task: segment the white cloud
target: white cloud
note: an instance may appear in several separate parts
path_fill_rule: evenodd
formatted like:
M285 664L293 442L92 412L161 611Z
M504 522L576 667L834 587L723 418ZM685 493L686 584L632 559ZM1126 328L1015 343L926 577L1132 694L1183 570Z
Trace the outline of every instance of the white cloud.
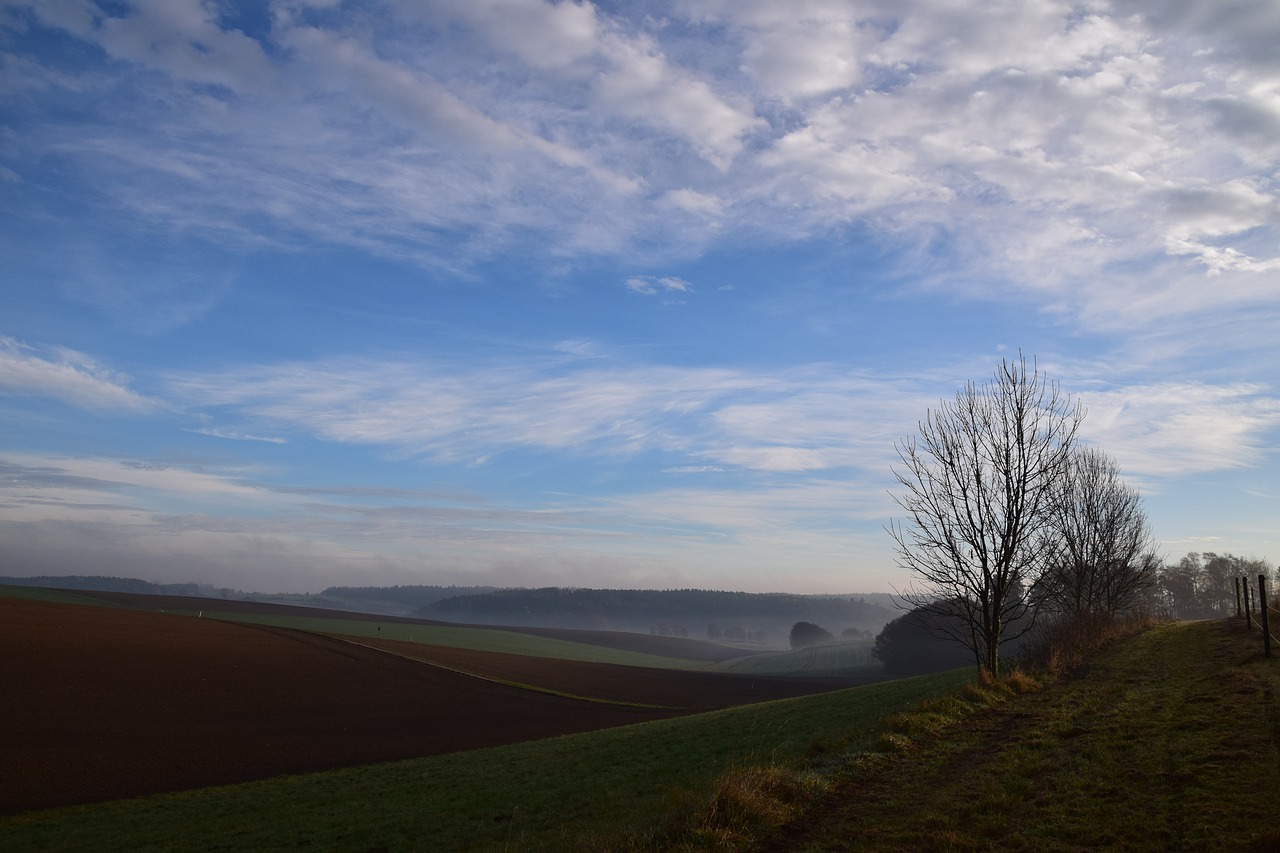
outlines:
M1192 382L1166 382L1155 384L1139 384L1078 395L1089 411L1084 424L1084 436L1115 457L1125 472L1145 482L1155 483L1183 476L1255 466L1269 450L1280 425L1280 402L1268 388L1242 383L1214 385Z
M211 4L146 2L110 13L91 3L37 4L34 19L110 50L117 64L83 67L16 51L11 95L34 92L83 116L70 128L57 111L24 106L18 149L71 166L97 192L154 226L245 244L325 242L453 268L527 244L551 257L662 246L672 255L724 241L811 239L853 224L913 263L939 270L935 282L979 297L1024 300L1096 330L1196 320L1205 273L1246 281L1214 292L1222 304L1255 304L1260 290L1249 278L1272 274L1279 264L1276 162L1280 101L1269 38L1278 26L1265 4L1234 2L1219 16L1178 2L1109 6L1056 0L999 7L969 2L687 2L616 8L573 2L385 3L361 13L281 6L260 42L229 26ZM1115 294L1154 287L1166 295L1154 314ZM1133 270L1164 264L1150 280ZM158 73L130 75L129 62Z
M336 361L308 364L263 365L217 375L172 377L171 388L191 407L220 410L340 442L376 446L440 463L465 464L521 450L536 450L566 459L605 456L625 458L651 452L666 454L673 472L712 469L782 474L837 470L889 486L895 441L912 432L927 410L957 391L951 371L912 380L820 365L768 373L655 366L638 368L595 359L589 366L570 367L557 361L511 365ZM1074 381L1088 410L1084 433L1119 459L1127 471L1150 482L1256 463L1280 422L1280 402L1262 385L1101 381L1097 374L1076 369Z
M212 437L236 441L246 441L276 444L283 444L287 441L281 437L259 436L226 429L208 427L189 430L191 432Z
M695 21L729 25L742 41L742 67L761 87L765 93L788 101L819 96L852 86L862 78L863 53L875 38L861 27L857 7L847 3L827 0L809 0L784 4L735 0L692 0L683 6Z
M0 459L0 531L7 533L6 551L34 549L36 541L49 537L52 550L71 547L83 535L88 535L104 547L92 556L96 567L99 559L162 553L179 540L186 542L191 555L207 557L209 553L229 554L208 536L227 542L226 534L249 535L263 528L262 519L288 507L299 508L300 499L243 481L240 476L207 472L141 460L6 452ZM64 566L69 573L86 574L83 564L79 568Z
M225 408L337 441L384 446L442 461L468 461L521 447L586 454L605 452L629 454L649 449L680 448L689 438L675 425L691 419L752 380L727 370L635 369L585 368L564 376L554 363L540 368L480 364L463 367L417 362L338 361L327 363L263 366L217 375L173 377L173 391L193 406Z
M593 346L568 341L517 366L479 362L350 359L257 365L215 373L170 375L170 401L162 402L130 390L125 380L81 353L54 348L52 358L9 339L0 339L0 388L9 393L50 396L91 411L153 413L184 406L194 414L211 410L222 420L239 420L447 464L487 464L502 455L526 449L571 458L664 454L666 471L754 471L772 475L841 470L860 477L885 478L894 460L893 446L930 408L956 391L953 376L975 374L973 363L907 379L823 364L773 371L621 365ZM1134 381L1118 380L1115 368L1074 367L1068 378L1089 410L1085 435L1116 456L1127 470L1149 482L1258 464L1280 423L1280 403L1270 388L1256 383L1148 382L1137 363L1127 368ZM118 462L75 462L74 476L159 490L261 495L233 478ZM249 432L205 425L190 431L225 439L280 444L284 439L259 430ZM640 283L652 290L685 291L687 281L648 277Z
M754 115L749 103L731 103L716 92L710 84L687 71L671 65L658 47L645 38L612 41L607 53L613 66L596 81L594 90L595 102L609 111L646 122L686 140L700 156L722 171L726 171L743 147L743 137L765 124Z
M573 560L617 560L621 577L678 580L683 566L699 565L699 582L763 588L783 563L804 564L813 589L839 589L843 568L859 560L887 566L881 523L891 515L893 445L939 400L956 392L954 376L975 374L974 364L952 365L910 379L827 364L766 372L622 365L596 352L587 362L574 353L513 365L357 360L255 365L216 374L171 375L168 388L187 406L344 444L366 446L432 464L465 470L478 457L538 453L539 465L572 467L586 458L662 472L665 485L576 493L571 478L533 502L498 507L475 495L382 488L267 483L256 469L214 470L137 460L8 453L0 463L0 538L20 543L55 534L69 562L79 542L109 562L131 552L145 565L189 557L186 567L238 578L236 563L270 575L269 589L325 576L348 581L361 566L400 578L427 548L446 583L510 569L516 559L526 560L519 576L541 583L563 578ZM1052 370L1088 407L1084 437L1115 456L1134 483L1156 495L1171 481L1258 464L1280 426L1280 402L1265 385L1127 381L1099 364ZM254 436L207 428L210 435L248 440Z
M245 91L268 82L275 73L260 44L236 30L225 30L217 19L215 5L197 0L132 0L128 15L109 15L94 2L69 0L65 2L35 2L30 7L44 23L60 27L95 43L116 59L134 62L162 71L181 81L217 84L238 91Z
M542 0L447 0L431 9L411 0L401 6L402 13L435 15L464 21L482 31L493 44L518 56L532 67L540 69L555 69L574 65L593 58L600 52L602 33L596 7L590 3L568 2L547 3Z
M50 397L80 408L101 412L118 411L140 413L154 412L162 407L160 403L129 388L128 378L118 375L87 356L69 349L57 348L44 353L10 338L0 336L0 394Z
M698 214L709 217L719 216L723 209L723 202L714 196L685 188L668 191L665 195L665 200L674 206L686 212Z
M625 286L631 291L645 295L653 295L661 293L688 293L693 291L692 286L686 281L677 277L669 276L660 277L650 276L635 276L625 280Z

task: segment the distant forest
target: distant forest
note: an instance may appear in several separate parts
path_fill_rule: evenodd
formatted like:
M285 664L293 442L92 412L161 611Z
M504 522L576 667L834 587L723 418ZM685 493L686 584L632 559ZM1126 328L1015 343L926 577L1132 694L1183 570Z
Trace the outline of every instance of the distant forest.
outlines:
M103 576L35 576L31 577L0 577L0 584L6 585L75 590L119 592L153 595L187 595L192 596L209 594L212 589L193 583L159 584L135 578L126 578Z
M538 589L417 585L381 587L330 587L317 594L252 593L192 583L160 584L133 578L94 576L0 577L0 584L160 595L202 596L278 603L485 625L627 631L785 647L796 622L812 623L837 636L874 635L899 614L887 594L845 595L803 595L779 593L751 593L691 589L671 590L622 590L548 587Z
M387 587L329 587L320 592L319 599L334 601L344 608L360 609L373 606L372 612L394 612L400 615L411 615L414 611L442 600L459 596L485 593L494 591L496 587L486 586L399 585Z
M550 587L535 589L504 589L443 599L420 608L415 615L448 621L482 624L636 631L683 636L785 645L792 626L799 621L815 623L837 635L850 629L875 633L898 613L858 596L823 596L774 593L748 593L691 589L671 590L622 590Z

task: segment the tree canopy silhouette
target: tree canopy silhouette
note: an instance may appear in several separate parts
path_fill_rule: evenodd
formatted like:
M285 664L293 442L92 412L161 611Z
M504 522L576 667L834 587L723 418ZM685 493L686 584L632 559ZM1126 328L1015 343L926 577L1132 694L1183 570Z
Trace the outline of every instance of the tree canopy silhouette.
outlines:
M992 381L980 386L970 381L951 401L944 400L918 424L918 435L897 443L900 464L893 471L903 491L894 497L908 518L890 523L889 530L898 547L898 563L912 572L916 583L902 596L912 605L946 615L958 613L960 618L946 623L945 631L971 649L976 663L994 675L999 673L1001 643L1011 638L1008 632L1029 630L1031 605L1029 590L1051 552L1052 538L1046 535L1084 411L1020 353L1016 360L1002 359Z

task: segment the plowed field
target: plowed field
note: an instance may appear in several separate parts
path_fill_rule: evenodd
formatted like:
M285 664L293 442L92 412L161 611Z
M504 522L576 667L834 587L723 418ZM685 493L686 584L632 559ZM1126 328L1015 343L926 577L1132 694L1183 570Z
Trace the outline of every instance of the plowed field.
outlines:
M0 598L0 732L0 814L479 748L633 723L711 708L848 686L835 680L771 679L581 663L389 642L380 649L302 632L161 613ZM589 701L511 686L490 679L508 680L608 702ZM647 708L617 702L678 707Z

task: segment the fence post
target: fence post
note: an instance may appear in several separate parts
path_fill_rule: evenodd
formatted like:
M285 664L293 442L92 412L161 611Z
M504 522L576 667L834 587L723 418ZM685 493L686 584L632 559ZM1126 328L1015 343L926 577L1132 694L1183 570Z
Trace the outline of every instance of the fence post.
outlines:
M1271 636L1269 632L1268 602L1266 586L1266 574L1259 574L1258 579L1261 622L1263 634L1264 655L1269 658L1271 654Z
M1251 631L1253 626L1252 613L1252 605L1249 594L1250 590L1247 581L1247 576L1242 576L1244 591L1245 611L1247 626Z
M1236 604L1237 604L1237 615L1238 617L1243 615L1241 600L1241 577L1235 577L1234 580Z

